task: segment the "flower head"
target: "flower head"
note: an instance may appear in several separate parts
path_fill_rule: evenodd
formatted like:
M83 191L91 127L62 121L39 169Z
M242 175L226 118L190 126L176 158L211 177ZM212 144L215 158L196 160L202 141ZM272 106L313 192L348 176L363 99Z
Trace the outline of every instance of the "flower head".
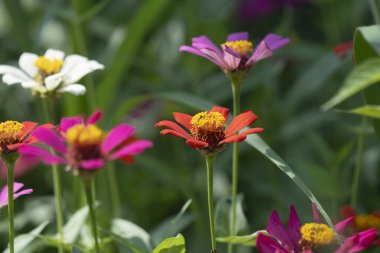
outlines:
M15 199L22 195L30 194L34 191L31 189L27 189L20 191L23 188L24 184L16 182L14 182L13 197L13 199ZM4 206L8 205L8 186L6 186L1 190L0 195L0 208L4 207Z
M285 45L289 42L289 39L275 34L269 34L254 48L252 43L248 39L249 36L247 32L241 32L228 35L226 42L222 44L220 49L210 41L208 37L204 36L196 37L192 39L192 46L188 46L184 45L180 47L180 51L194 54L205 58L216 64L225 71L228 75L233 74L236 72L242 72L244 73L248 71L252 65L261 60L270 57L273 53L273 51Z
M247 111L235 117L230 124L226 128L226 121L228 120L229 110L226 108L215 106L208 112L201 112L193 116L177 112L173 113L174 119L188 130L188 132L174 122L166 120L160 121L154 125L158 127L168 127L159 133L164 134L168 134L186 139L186 142L190 147L198 149L204 153L214 153L222 150L226 143L236 142L240 142L244 140L248 134L258 133L264 130L261 128L252 128L239 133L240 130L254 123L258 117L251 111Z
M340 208L340 213L343 218L350 217L354 217L354 222L351 224L355 231L362 231L370 228L374 228L379 231L380 231L380 213L375 211L371 213L363 214L357 214L353 208L351 206L345 205Z
M42 97L55 96L66 91L75 95L80 95L85 93L86 89L83 85L77 83L81 78L91 72L104 68L104 66L96 61L87 59L88 58L78 55L70 55L66 57L62 51L52 49L48 49L44 55L40 56L30 53L23 53L19 60L19 65L20 69L12 66L4 65L0 65L0 74L3 74L3 82L9 85L20 83L24 88L31 89L32 93Z
M54 131L50 129L39 129L33 132L33 136L39 141L53 148L59 155L54 155L41 147L30 145L21 148L20 153L26 155L39 156L46 164L66 164L70 170L77 174L97 170L103 168L106 162L110 160L121 159L130 160L130 156L138 155L148 148L152 147L152 142L148 140L131 139L134 133L135 128L127 124L120 124L107 133L94 124L101 118L101 112L97 111L87 120L83 117L77 117L63 118L58 128L59 132Z
M320 223L319 212L313 204L314 222L302 224L299 219L294 207L290 207L290 213L288 227L284 226L279 217L277 211L273 211L268 222L266 229L269 235L267 235L260 233L257 240L257 247L261 253L304 253L321 252L352 253L357 252L370 246L376 238L377 235L376 230L372 229L356 234L346 239L339 235L345 241L339 248L336 239L337 235L335 234L334 230L323 223ZM336 232L341 233L353 220L353 216L335 225Z

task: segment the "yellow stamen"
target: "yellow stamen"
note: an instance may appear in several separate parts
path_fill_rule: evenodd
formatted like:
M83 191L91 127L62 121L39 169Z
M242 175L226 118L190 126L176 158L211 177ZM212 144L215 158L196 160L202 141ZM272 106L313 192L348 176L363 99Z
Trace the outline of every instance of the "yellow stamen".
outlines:
M34 63L34 65L38 68L40 72L42 72L47 75L51 75L57 73L61 70L61 68L63 65L64 61L60 59L51 59L47 58L44 56L40 56Z
M365 230L371 228L375 228L379 230L380 230L380 217L377 216L372 214L369 214L365 215L357 215L355 218L355 223L356 227L360 230Z
M0 145L6 145L18 143L20 139L20 135L24 127L24 125L16 121L7 121L0 123Z
M66 133L66 138L69 143L76 146L83 147L98 145L102 142L105 136L105 135L101 129L94 125L90 125L86 126L82 124L78 124L70 128Z
M217 112L201 112L192 117L191 122L192 126L196 128L209 129L209 130L222 128L225 124L225 119L223 115L221 113Z
M312 248L314 248L321 245L328 245L333 243L335 239L335 235L333 230L325 224L317 223L307 223L302 226L300 230L302 238L302 243L311 247Z
M243 56L247 55L248 52L252 52L253 50L253 46L252 42L245 40L237 40L239 41L235 41L225 42L224 45L225 45L232 49L233 51L241 56Z

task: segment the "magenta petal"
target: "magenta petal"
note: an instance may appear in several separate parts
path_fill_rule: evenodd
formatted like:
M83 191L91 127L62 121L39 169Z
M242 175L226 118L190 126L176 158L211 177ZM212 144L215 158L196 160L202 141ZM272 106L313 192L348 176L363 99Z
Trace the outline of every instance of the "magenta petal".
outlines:
M66 146L63 140L57 133L50 129L42 128L38 128L38 129L32 132L32 135L36 137L39 141L44 143L51 147L57 151L63 154L66 154L67 150Z
M342 221L335 225L335 228L338 233L340 233L344 232L344 231L349 224L354 221L354 217L350 217Z
M105 164L104 163L103 159L94 159L90 160L85 160L80 163L80 167L85 170L97 170L103 168Z
M348 241L353 237L357 236L356 237L354 240L352 240L354 246L348 251L348 253L352 253L361 251L371 246L377 238L377 231L375 228L371 228L371 229L366 230L359 233L349 238Z
M273 52L273 51L268 48L265 42L266 41L261 41L250 58L247 62L246 64L249 65L249 64L253 64L261 60L269 57L272 56Z
M247 32L237 32L239 33L235 33L229 34L226 41L230 42L230 41L247 40L249 39L249 33Z
M13 199L15 199L22 195L29 194L33 192L33 190L31 189L26 189L22 191L18 192L24 185L24 184L16 182L14 182L13 188ZM8 203L8 186L6 186L1 190L0 195L0 208L6 206Z
M319 211L315 203L312 203L313 219L315 223L321 223L321 221Z
M129 137L133 135L135 128L127 124L121 124L112 129L105 139L102 143L101 148L102 153L105 154L109 152L113 149L115 148L123 142Z
M261 233L259 233L256 244L257 249L262 253L291 253L279 244L279 243L268 236L265 235Z
M0 208L8 204L8 199L7 195L8 193L8 187L6 186L4 187L3 187L0 193Z
M210 50L204 49L202 50L206 50L204 52L192 47L183 45L185 46L183 46L180 47L180 51L182 52L186 52L200 56L212 62L222 68L226 67L225 66L225 64L220 63L220 60L215 60L213 56L212 56L213 54L216 55L216 53L210 53Z
M291 205L290 212L288 223L288 227L289 235L292 239L293 242L299 241L301 237L300 231L301 225L298 215L293 205L292 207ZM297 247L299 246L295 245L296 248L299 248Z
M102 111L98 110L94 112L87 121L87 124L95 124L102 116Z
M75 125L79 124L83 124L83 118L78 116L74 117L68 117L62 118L60 124L59 129L65 133L67 130Z
M24 146L19 149L19 153L22 155L29 156L33 156L38 157L45 163L49 165L56 164L66 164L66 161L62 158L51 154L51 153L40 147L29 145L25 145L27 146Z
M40 158L35 156L21 155L16 161L14 169L14 177L17 178L25 174L37 166L40 161Z
M153 146L153 144L151 141L147 140L139 140L127 145L114 153L110 156L110 160L118 159L128 155L136 155L141 153L147 148L149 148Z
M271 215L267 225L266 228L269 234L276 238L289 247L290 251L296 249L298 244L298 240L293 242L292 238L296 236L294 235L290 236L288 229L283 225L277 212L277 211L274 210Z
M274 50L278 49L278 48L282 47L290 42L291 41L287 38L280 36L276 34L268 34L264 39L265 42L268 48L273 51Z
M201 37L196 37L192 39L192 47L197 48L195 49L208 48L212 50L217 52L221 52L219 48L206 36L199 36Z

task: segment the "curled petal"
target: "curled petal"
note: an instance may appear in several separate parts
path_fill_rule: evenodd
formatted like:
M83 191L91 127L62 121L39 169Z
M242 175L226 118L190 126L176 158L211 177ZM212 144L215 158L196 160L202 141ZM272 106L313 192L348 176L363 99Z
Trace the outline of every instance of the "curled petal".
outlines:
M347 227L348 226L354 221L354 217L350 217L342 221L337 224L335 224L335 228L338 233L340 233L344 232L344 231Z
M16 182L14 182L13 193L13 199L15 199L22 195L30 194L34 191L31 189L26 189L22 191L18 191L24 186L24 184ZM1 190L0 195L0 208L5 206L8 205L8 186L6 186Z
M50 129L43 128L39 128L34 131L33 131L32 135L38 139L39 141L44 143L51 147L57 151L63 154L67 154L67 148L62 138L57 133Z
M265 42L268 48L273 51L277 49L282 47L290 42L291 41L287 38L280 36L276 34L268 34L264 39Z
M186 142L186 144L192 148L198 148L207 147L208 145L208 143L193 139L187 139Z
M102 111L100 110L95 111L92 115L91 115L87 121L87 124L95 124L102 116Z
M51 154L51 153L44 149L40 147L29 145L24 145L26 146L22 146L19 150L20 154L26 156L37 157L41 159L44 163L49 165L58 164L66 164L66 161L62 158Z
M177 124L171 121L165 120L164 120L155 124L156 127L166 127L173 130L177 132L183 136L183 138L190 139L191 137L189 133L188 133L182 128Z
M76 67L69 70L65 73L65 82L68 83L74 83L78 81L84 77L86 75L96 70L99 70L104 69L104 65L101 64L96 61L90 60L88 61L82 62L78 64L77 65Z
M293 241L294 238L290 236L290 235L287 229L283 224L277 212L278 211L273 211L271 214L270 218L266 227L266 229L270 235L274 236L276 238L282 242L289 247L291 252L296 249L298 248L298 243L299 239L295 241Z
M236 134L238 135L232 135L225 139L220 142L219 141L219 145L221 145L225 143L241 142L246 139L246 135L240 134Z
M129 125L125 124L121 124L112 129L103 142L101 146L102 153L107 153L111 151L111 150L115 148L123 142L129 137L133 135L135 128Z
M86 93L86 87L81 84L70 84L66 85L58 91L63 92L67 92L77 96L80 95L82 95Z
M218 56L218 54L212 53L211 50L204 50L202 51L198 49L188 46L185 45L180 47L180 51L182 52L186 52L200 56L212 62L222 68L226 68L227 66L224 62L222 56ZM216 59L214 58L217 57Z
M250 125L256 121L257 117L252 111L247 111L243 113L238 115L235 117L227 128L226 131L226 137L228 137L234 134L243 128Z
M160 133L160 134L164 135L168 134L173 136L182 138L187 139L185 136L178 132L170 129L163 129L165 130L161 130Z
M110 157L111 160L117 159L130 155L136 155L142 153L144 150L153 146L153 144L151 141L145 140L138 140L134 142L130 144L129 144L112 154Z
M48 91L54 91L58 86L62 84L64 80L63 78L63 74L62 73L59 73L46 77L44 81L45 86Z
M287 250L276 241L268 236L265 235L261 233L258 234L256 246L261 253L289 253L291 252Z
M269 57L272 56L273 52L274 51L270 50L265 42L266 41L261 41L250 58L247 62L246 64L249 65L249 64L253 64L261 60Z

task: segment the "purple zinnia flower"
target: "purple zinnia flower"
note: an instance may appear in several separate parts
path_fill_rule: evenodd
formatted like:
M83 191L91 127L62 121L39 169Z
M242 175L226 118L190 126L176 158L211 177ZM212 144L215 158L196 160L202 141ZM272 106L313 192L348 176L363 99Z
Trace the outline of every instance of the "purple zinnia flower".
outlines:
M112 129L109 133L106 133L94 124L101 118L101 112L97 110L87 121L82 117L77 117L63 118L59 127L59 133L50 129L39 129L33 132L33 135L36 139L54 149L58 155L52 154L42 147L30 145L25 146L20 149L20 154L39 156L46 164L65 164L76 174L83 172L88 172L100 169L104 167L106 162L112 160L121 159L142 153L147 148L152 147L152 142L148 140L131 139L136 129L128 124L121 124Z
M14 182L13 197L13 199L15 199L22 195L30 194L34 191L31 189L27 189L20 191L23 188L24 184L16 182ZM0 193L0 208L4 207L4 206L8 205L8 186L4 186Z
M277 211L273 211L266 227L267 235L260 233L257 239L257 247L261 253L312 253L319 250L321 252L350 253L354 253L369 247L377 237L377 231L374 229L370 229L356 234L346 239L341 236L344 242L339 248L334 250L337 246L336 239L336 235L334 231L324 223L320 223L319 212L313 204L314 222L302 224L299 219L294 207L291 205L288 227L284 226L279 217ZM347 225L353 221L353 216L335 225L336 232L340 233L345 229Z
M184 45L180 47L180 51L194 54L206 58L220 67L228 74L234 73L235 71L247 72L253 64L263 59L270 57L273 53L273 51L289 43L289 39L275 34L268 34L253 50L253 46L252 42L248 41L249 36L248 32L240 32L228 35L226 42L222 44L220 49L210 41L208 37L204 36L196 37L192 39L192 46Z

